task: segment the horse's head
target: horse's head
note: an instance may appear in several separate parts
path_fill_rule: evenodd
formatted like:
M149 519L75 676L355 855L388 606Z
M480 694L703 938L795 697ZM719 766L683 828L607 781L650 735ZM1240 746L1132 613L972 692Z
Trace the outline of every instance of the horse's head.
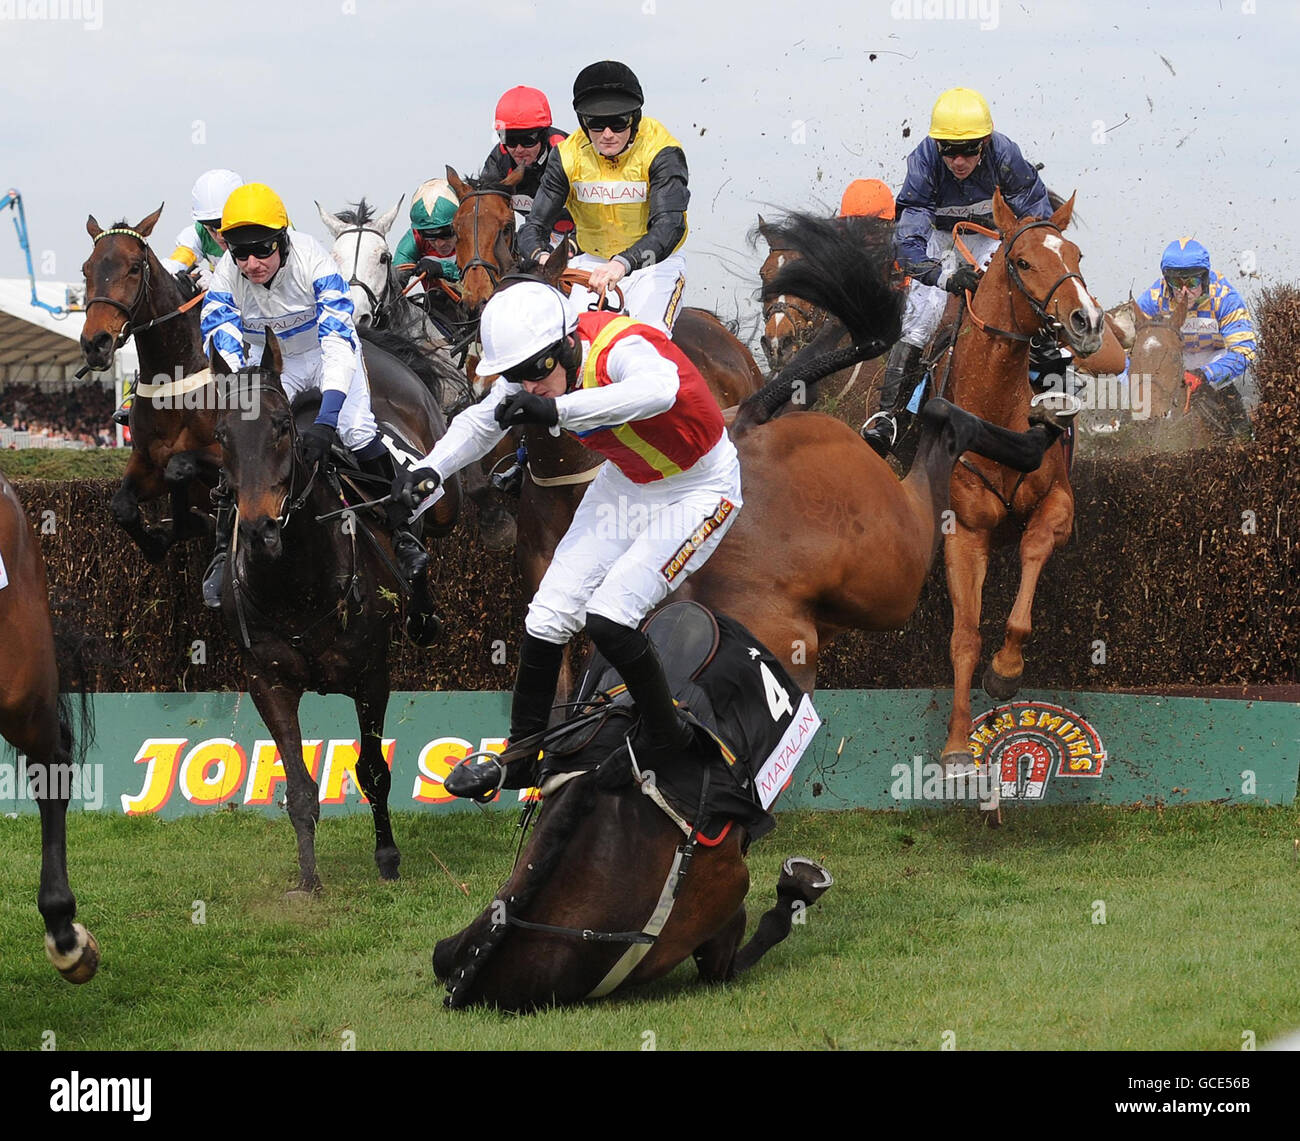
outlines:
M457 243L456 260L462 274L462 300L470 314L477 314L495 289L497 282L515 265L515 215L512 190L524 175L523 167L514 167L501 182L493 184L466 182L449 165L446 169L447 180L457 195L460 203L453 220Z
M1005 272L1010 284L1012 312L1020 329L1030 329L1054 319L1060 325L1073 351L1080 356L1089 356L1101 348L1105 326L1104 313L1089 292L1079 270L1081 252L1062 232L1069 224L1075 200L1074 194L1053 213L1050 219L1017 218L998 190L994 194L993 207L995 223L1004 240L990 270L993 278L999 269Z
M349 285L356 326L360 328L380 324L384 307L392 303L396 282L387 237L404 199L404 194L390 210L377 218L364 198L353 208L333 214L316 203L322 221L334 239L331 255Z
M252 553L276 560L282 553L281 531L285 508L292 494L297 466L294 420L290 401L281 383L282 356L275 336L268 330L262 363L232 373L215 347L209 355L212 373L225 378L223 397L214 435L222 450L222 465L237 503L241 546Z
M1150 401L1149 415L1158 419L1169 417L1177 411L1184 395L1183 350L1181 330L1186 318L1188 300L1185 295L1177 300L1171 310L1164 310L1148 317L1135 303L1130 303L1134 325L1134 336L1129 359L1129 382L1135 406Z
M81 352L87 366L95 371L104 371L111 367L114 355L130 334L132 325L141 321L148 309L148 300L155 275L161 276L161 269L153 258L147 241L162 212L161 207L131 228L123 220L105 231L91 214L88 218L86 228L94 243L91 254L82 267L86 288L86 317L80 339Z
M799 350L809 342L817 326L817 311L808 303L784 293L764 300L762 309L764 325L760 345L771 371L775 372L785 367ZM769 252L759 270L761 284L765 286L784 265L800 255L773 236L774 232L759 214L756 230L750 239L760 236L769 244Z

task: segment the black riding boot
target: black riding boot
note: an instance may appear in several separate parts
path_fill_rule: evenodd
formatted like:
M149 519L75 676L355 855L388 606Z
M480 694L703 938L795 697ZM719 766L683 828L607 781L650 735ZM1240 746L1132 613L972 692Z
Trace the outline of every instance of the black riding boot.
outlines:
M1228 384L1216 392L1225 414L1227 430L1234 439L1250 441L1253 437L1252 425L1240 393L1235 384Z
M510 745L540 733L547 728L554 700L565 647L525 633L512 697ZM531 756L515 759L507 765L489 756L455 766L444 782L444 788L454 796L482 801L489 800L501 788L528 788L535 784L538 770L537 755L535 751Z
M599 651L621 676L640 715L635 747L638 766L645 769L670 756L678 756L691 747L694 741L694 729L675 706L662 665L652 644L643 632L591 613L587 620L587 632Z
M399 569L408 585L413 584L427 568L429 556L423 544L407 527L409 513L403 506L390 500L384 507L389 529L392 535L394 551ZM385 446L381 453L367 459L356 453L358 465L362 471L385 481L385 486L390 486L396 478L396 469L392 456Z
M216 506L215 539L214 554L205 572L202 587L203 602L207 608L220 609L225 568L234 525L235 503L223 478L211 494Z
M862 438L883 458L887 456L905 432L911 421L912 415L906 407L920 378L923 349L899 341L891 348L883 377L877 413L868 419L861 431Z

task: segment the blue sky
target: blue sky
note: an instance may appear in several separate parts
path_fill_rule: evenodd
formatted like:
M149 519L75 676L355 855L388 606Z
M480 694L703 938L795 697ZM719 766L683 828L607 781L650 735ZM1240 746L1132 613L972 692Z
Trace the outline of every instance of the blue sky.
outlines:
M1249 294L1262 282L1296 278L1288 204L1299 166L1289 142L1300 94L1291 53L1300 33L1300 4L1267 0L1184 0L1178 3L1023 3L1001 0L828 0L824 3L639 0L474 4L324 0L146 3L139 0L3 0L0 4L0 94L5 104L0 184L22 190L35 251L59 279L75 278L89 245L84 217L138 219L167 200L155 245L161 251L188 219L190 185L203 169L226 165L280 190L298 226L323 238L312 199L335 210L365 194L383 209L448 164L475 172L492 144L491 113L501 91L521 82L547 91L559 126L574 126L569 101L573 76L595 58L620 58L639 73L652 114L681 139L691 171L688 302L752 318L756 265L744 241L756 213L792 206L834 208L847 180L880 176L898 190L908 153L924 135L934 97L951 85L973 86L987 95L997 128L1018 142L1059 192L1077 191L1085 276L1107 306L1151 282L1165 242L1187 232L1206 242L1220 270ZM23 273L17 242L9 231L0 237L0 277ZM1260 281L1245 280L1238 266L1251 258ZM73 19L39 18L60 5Z

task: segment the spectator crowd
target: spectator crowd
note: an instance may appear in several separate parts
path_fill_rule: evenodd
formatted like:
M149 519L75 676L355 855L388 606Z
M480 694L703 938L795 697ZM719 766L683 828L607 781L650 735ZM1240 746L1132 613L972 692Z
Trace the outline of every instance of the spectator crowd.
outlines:
M69 440L87 447L115 446L116 436L111 419L114 408L113 393L98 385L81 385L66 391L48 390L32 384L19 384L0 389L0 427L54 439Z

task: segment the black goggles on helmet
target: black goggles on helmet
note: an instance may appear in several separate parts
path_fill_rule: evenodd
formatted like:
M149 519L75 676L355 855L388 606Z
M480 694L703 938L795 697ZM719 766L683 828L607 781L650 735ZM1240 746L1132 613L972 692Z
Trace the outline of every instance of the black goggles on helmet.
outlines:
M560 362L560 352L564 342L560 341L547 347L533 356L503 371L502 375L511 383L538 382L545 380L554 370Z
M507 129L498 132L499 137L504 146L508 148L521 147L532 147L540 144L543 140L545 133L544 129L536 128L527 130L521 129Z
M455 237L455 231L453 226L448 225L437 229L424 229L418 231L419 236L425 240L431 242L448 240Z
M979 155L985 142L982 138L972 140L937 140L940 155L945 158L954 157L967 157Z
M584 130L598 133L608 129L620 133L631 128L634 115L630 114L601 115L579 116Z
M277 249L279 245L279 236L265 240L238 245L230 244L229 249L235 261L242 261L252 257L262 260L269 258Z

